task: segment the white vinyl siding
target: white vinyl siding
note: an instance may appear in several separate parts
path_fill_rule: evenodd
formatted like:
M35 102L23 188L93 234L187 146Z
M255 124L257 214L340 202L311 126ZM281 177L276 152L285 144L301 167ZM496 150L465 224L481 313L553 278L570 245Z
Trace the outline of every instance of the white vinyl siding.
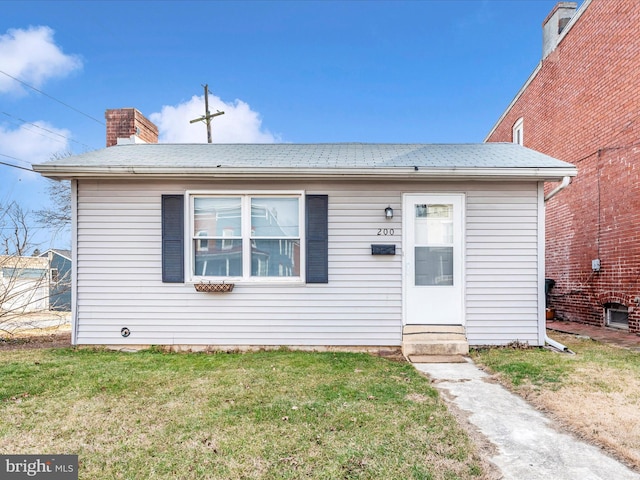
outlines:
M466 235L467 239L466 258L466 309L467 317L466 332L470 345L503 344L516 340L534 345L538 344L539 289L538 276L538 184L532 183L510 184L488 192L478 192L467 196Z
M192 284L162 284L161 279L161 250L160 195L215 188L211 182L192 183L80 181L78 200L78 343L97 344L131 343L136 344L301 345L401 345L401 268L400 257L371 257L370 244L381 242L375 235L377 227L393 223L384 219L384 210L396 197L380 195L377 191L351 192L320 187L306 187L306 193L329 194L329 283L300 285L237 284L232 293L220 294L197 293ZM126 340L119 335L122 327L130 328L131 334ZM400 217L397 217L395 240L400 243ZM277 185L274 190L292 189L290 185ZM229 182L219 184L222 189L229 190ZM263 185L258 190L272 189ZM252 188L245 184L238 188Z
M77 266L77 343L87 344L334 345L400 346L402 338L402 192L466 192L466 328L470 344L496 344L518 339L536 344L538 327L537 188L537 182L514 182L354 183L225 182L207 181L109 181L79 180L78 187ZM329 199L329 283L300 285L238 284L231 294L197 293L191 283L171 284L161 282L161 236L160 199L162 194L183 194L188 190L217 190L304 190L306 194L327 194ZM371 256L371 243L396 244L396 256ZM389 204L394 210L394 219L385 219L384 210ZM119 335L122 327L130 328L131 334L126 340ZM378 235L383 228L394 230L394 236Z

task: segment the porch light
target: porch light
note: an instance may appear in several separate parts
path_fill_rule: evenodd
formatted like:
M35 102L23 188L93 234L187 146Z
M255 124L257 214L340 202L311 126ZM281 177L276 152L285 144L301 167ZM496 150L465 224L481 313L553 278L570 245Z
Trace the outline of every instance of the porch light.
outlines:
M389 219L393 218L393 210L389 205L385 210L385 218Z

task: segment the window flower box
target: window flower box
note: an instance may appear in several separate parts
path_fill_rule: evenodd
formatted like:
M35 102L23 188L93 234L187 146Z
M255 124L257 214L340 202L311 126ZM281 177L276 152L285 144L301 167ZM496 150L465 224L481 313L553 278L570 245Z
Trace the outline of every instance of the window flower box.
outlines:
M195 289L197 292L212 293L222 293L231 292L234 287L234 283L218 283L202 282L194 284Z

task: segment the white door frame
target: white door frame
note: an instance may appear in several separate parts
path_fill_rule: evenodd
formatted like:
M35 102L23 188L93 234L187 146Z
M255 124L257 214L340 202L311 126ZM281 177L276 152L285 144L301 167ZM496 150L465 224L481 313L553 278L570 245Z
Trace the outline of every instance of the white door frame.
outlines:
M402 242L403 248L402 271L403 325L412 324L436 324L440 322L417 322L409 317L407 298L409 289L413 287L414 280L413 276L414 268L408 262L413 261L414 238L410 238L413 227L411 229L409 222L413 222L414 208L412 202L424 199L433 198L435 202L450 200L459 206L460 211L454 214L454 219L460 222L459 229L459 238L453 241L457 241L459 250L454 258L460 264L453 270L460 277L456 282L460 290L460 295L458 308L459 316L459 322L455 321L455 325L464 325L466 320L465 307L466 286L465 267L465 258L466 240L465 233L466 197L465 193L439 192L413 193L403 193L403 210L402 227L403 237ZM446 322L453 325L454 323Z

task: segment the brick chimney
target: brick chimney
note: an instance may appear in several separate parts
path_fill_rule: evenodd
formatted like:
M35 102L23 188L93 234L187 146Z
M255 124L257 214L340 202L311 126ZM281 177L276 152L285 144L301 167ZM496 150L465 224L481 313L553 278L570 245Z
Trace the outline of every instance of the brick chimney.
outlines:
M542 24L543 30L543 46L542 59L546 58L558 45L562 32L576 12L577 6L577 2L559 2L548 15Z
M106 146L109 147L119 144L132 143L158 143L158 127L145 117L137 110L133 108L123 108L121 109L109 109L105 111L106 127Z

